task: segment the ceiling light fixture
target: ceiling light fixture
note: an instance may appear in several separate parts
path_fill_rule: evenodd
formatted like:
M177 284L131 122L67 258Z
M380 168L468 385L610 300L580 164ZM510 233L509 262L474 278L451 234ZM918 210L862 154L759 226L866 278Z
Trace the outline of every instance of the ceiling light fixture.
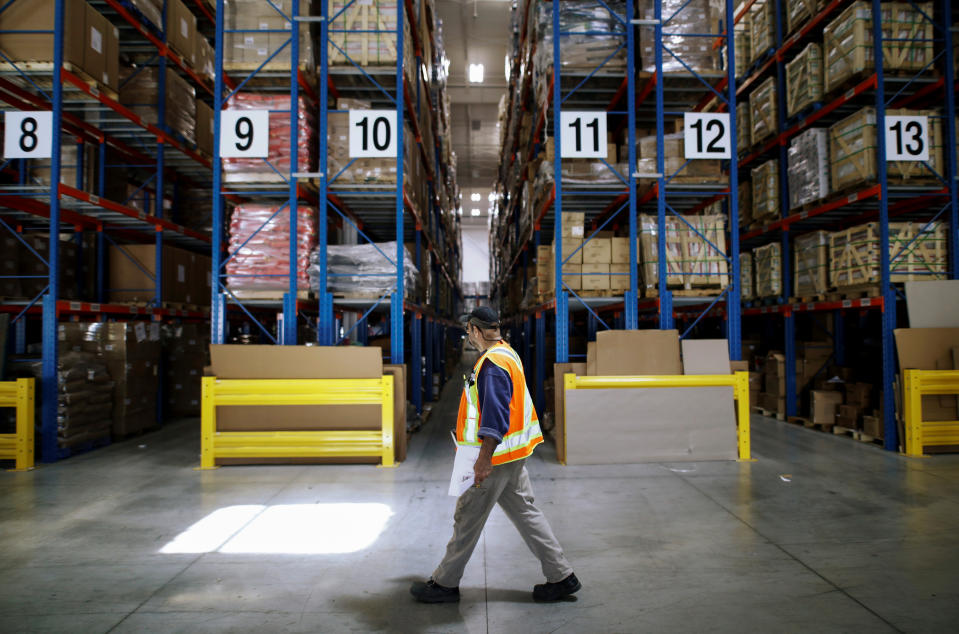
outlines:
M475 192L471 194L471 201L476 202L480 201L481 200L481 196L479 193Z
M469 83L483 83L484 77L484 64L470 64L468 69Z
M471 216L476 217L480 215L482 211L478 208L472 208L471 211Z

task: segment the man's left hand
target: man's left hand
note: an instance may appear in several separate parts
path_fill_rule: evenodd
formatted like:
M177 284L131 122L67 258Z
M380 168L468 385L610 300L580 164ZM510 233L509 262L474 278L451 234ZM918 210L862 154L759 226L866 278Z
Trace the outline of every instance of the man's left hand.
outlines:
M475 485L480 485L485 479L489 477L492 472L492 465L490 460L485 458L481 455L474 464Z

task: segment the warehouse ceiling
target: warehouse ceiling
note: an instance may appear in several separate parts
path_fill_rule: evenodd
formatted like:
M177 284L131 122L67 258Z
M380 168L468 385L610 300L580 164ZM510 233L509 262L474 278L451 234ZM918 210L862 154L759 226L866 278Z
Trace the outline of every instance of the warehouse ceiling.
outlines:
M436 0L437 17L442 21L443 36L450 63L448 89L451 101L451 114L453 133L453 148L457 155L457 180L463 195L462 203L464 224L481 223L486 224L489 204L488 196L497 172L499 146L498 103L506 91L505 62L510 36L510 1L496 0L469 1L453 0ZM482 84L468 83L468 65L478 63L484 65L484 80ZM481 201L471 201L472 194L480 194ZM480 216L471 216L472 209L480 209Z

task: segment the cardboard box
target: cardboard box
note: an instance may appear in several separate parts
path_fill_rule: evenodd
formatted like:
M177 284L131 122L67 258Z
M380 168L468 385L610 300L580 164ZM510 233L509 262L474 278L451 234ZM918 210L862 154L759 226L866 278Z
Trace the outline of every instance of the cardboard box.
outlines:
M564 270L568 265L573 264L578 265L583 263L583 239L565 238L562 241L562 258L565 263ZM553 261L555 250L555 243L551 248L550 260Z
M609 288L613 291L626 291L630 290L629 264L609 264L610 277Z
M839 405L836 417L836 424L849 429L857 429L859 424L860 409L856 406L843 404L844 405Z
M563 283L573 290L582 290L582 265L578 264L572 264L568 263L563 266Z
M943 370L954 370L952 349L959 346L959 328L912 328L908 329L896 329L894 333L900 369ZM922 417L924 421L956 421L957 411L957 398L951 395L927 395L922 398Z
M852 383L846 385L846 405L853 406L861 410L865 410L869 409L871 403L873 386L867 383Z
M588 375L586 363L554 363L554 410L555 416L554 439L556 444L557 458L561 463L565 464L566 456L565 411L565 398L564 375L570 373L580 376Z
M599 376L664 375L683 375L678 330L608 330L597 333L596 348L596 371Z
M597 368L597 342L587 342L587 357L586 370L587 376L599 376Z
M862 429L863 433L874 438L882 439L884 435L883 420L876 416L863 416L862 421Z
M561 223L562 236L565 243L565 238L584 238L584 230L585 214L582 212L563 212Z
M811 417L813 423L828 425L835 425L837 409L842 401L842 394L837 391L813 390L811 393Z
M120 302L151 301L155 298L156 246L151 244L111 245L109 253L108 298L109 302ZM179 303L192 303L190 296L190 277L188 273L188 252L172 247L164 246L161 274L161 295L164 301Z
M167 38L169 46L191 66L195 66L195 58L197 21L195 16L181 0L167 0Z
M611 249L611 258L610 262L613 264L629 264L630 260L630 253L629 238L614 237L610 239ZM639 256L639 249L637 245L637 259Z
M583 244L583 264L609 264L612 258L611 251L611 242L609 238L604 238L594 237Z
M10 60L15 62L24 61L53 62L54 40L53 32L55 0L31 0L15 2L5 7L0 16L0 48ZM84 69L85 40L87 36L87 17L89 6L82 0L66 0L64 4L64 37L63 60L65 64L77 68ZM48 31L51 33L12 33L8 31Z
M196 140L198 149L212 157L214 151L214 112L212 108L202 100L196 99Z
M106 58L108 47L108 31L112 34L112 25L97 11L87 4L86 13L83 45L84 47L83 68L85 72L97 81L101 83L106 72Z
M610 264L582 264L582 286L583 290L610 290Z

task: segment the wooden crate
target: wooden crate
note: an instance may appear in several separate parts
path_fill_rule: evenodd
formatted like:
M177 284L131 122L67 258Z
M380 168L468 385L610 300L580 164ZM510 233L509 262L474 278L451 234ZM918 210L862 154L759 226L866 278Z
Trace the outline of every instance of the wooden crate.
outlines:
M685 160L684 136L679 123L677 132L664 135L665 173L667 177L675 175L672 182L677 183L691 183L700 184L725 183L727 178L722 171L721 162L717 160L697 160L689 161ZM645 174L657 173L656 136L647 136L639 139L639 150L637 164L637 172Z
M831 167L831 185L834 192L842 190L851 185L875 180L877 176L877 164L876 114L874 108L866 107L833 125L829 132ZM887 116L924 115L929 117L930 143L930 159L927 165L918 161L897 161L887 163L887 177L890 183L940 182L936 174L943 174L943 136L940 116L937 110L922 110L888 109Z
M786 0L785 14L787 25L786 34L791 34L802 26L814 16L818 14L825 4L825 0Z
M755 90L749 96L749 106L751 121L751 140L754 145L778 133L778 118L777 95L775 77L769 77Z
M861 0L857 0L825 27L823 35L824 65L824 82L826 94L841 88L848 80L874 68L871 3ZM935 36L933 24L928 20L908 2L886 2L882 4L883 56L885 70L921 71L934 59L933 40ZM926 15L933 16L933 3L926 2L915 5Z
M796 238L793 245L794 263L794 296L799 297L805 297L824 294L829 290L829 233L824 231L817 231Z
M396 26L398 13L396 0L367 0L363 2L350 2L346 0L332 0L330 15L337 16L331 21L329 38L332 45L329 50L329 66L334 67L344 67L353 68L351 61L363 67L388 66L395 65L397 60ZM404 67L415 68L409 21L404 19ZM351 32L332 32L348 30Z
M697 287L724 288L728 283L728 264L726 258L726 217L721 215L677 217L671 214L666 217L666 247L667 285L671 288L691 289ZM658 224L656 216L640 215L640 242L642 281L646 289L656 289L658 282Z
M787 96L786 103L787 117L792 117L815 103L823 101L823 68L822 49L820 44L813 42L806 46L800 54L793 60L786 64L786 74Z
M753 257L751 252L744 252L740 254L740 289L741 299L746 300L754 299L755 295L754 275L753 266Z
M902 222L889 224L890 281L895 282L942 279L947 276L947 227L943 222L925 223ZM829 261L830 285L836 288L880 283L880 252L879 247L880 227L878 223L873 222L830 234Z
M735 26L734 33L734 42L736 61L736 78L744 76L749 67L751 58L751 40L750 33L745 19Z
M746 227L750 224L752 217L752 188L751 184L748 180L744 180L739 183L738 192L739 190L738 203L738 214L740 230L744 231Z
M740 155L747 153L753 144L750 108L748 102L736 108L737 153Z
M745 16L750 36L750 63L757 61L771 49L775 48L775 26L774 3L770 0L759 0L753 4L749 13Z
M755 296L761 298L778 296L782 295L782 267L781 246L779 242L773 242L768 245L757 248L753 251L755 274Z
M774 159L764 163L751 171L752 193L752 220L761 221L769 219L776 219L780 217L779 192L779 170L778 159Z

